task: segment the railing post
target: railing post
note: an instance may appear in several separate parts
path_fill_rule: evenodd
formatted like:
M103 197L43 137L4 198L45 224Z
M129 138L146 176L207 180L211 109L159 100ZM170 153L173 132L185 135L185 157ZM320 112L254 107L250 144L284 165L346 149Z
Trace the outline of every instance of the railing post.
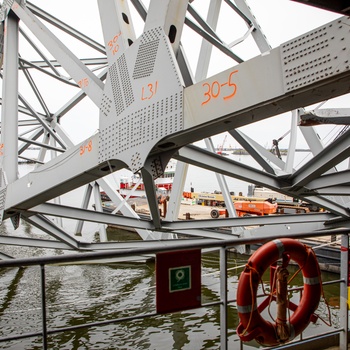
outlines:
M341 279L342 281L340 285L340 312L339 319L340 317L340 322L343 328L343 332L340 333L339 344L339 349L343 350L348 349L347 343L348 331L348 298L349 266L349 238L347 234L341 235Z
M47 328L46 309L46 294L45 275L45 265L40 265L41 269L41 294L42 314L42 331L43 345L43 349L46 350L48 349L47 338Z
M226 247L221 247L220 250L220 296L221 300L220 309L220 336L221 350L227 350L228 346L227 315L227 302L228 298L227 293L227 251Z

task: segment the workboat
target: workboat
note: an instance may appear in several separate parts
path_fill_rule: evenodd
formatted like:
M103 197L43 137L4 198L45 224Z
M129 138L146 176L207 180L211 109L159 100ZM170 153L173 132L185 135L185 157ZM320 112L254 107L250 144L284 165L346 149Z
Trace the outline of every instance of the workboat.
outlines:
M124 197L132 198L139 197L146 197L145 187L140 173L136 173L129 176L120 176L119 188L118 192ZM155 180L155 185L157 190L163 194L170 194L172 187L175 174L176 166L176 160L171 159L167 165L163 174L163 175L156 179Z

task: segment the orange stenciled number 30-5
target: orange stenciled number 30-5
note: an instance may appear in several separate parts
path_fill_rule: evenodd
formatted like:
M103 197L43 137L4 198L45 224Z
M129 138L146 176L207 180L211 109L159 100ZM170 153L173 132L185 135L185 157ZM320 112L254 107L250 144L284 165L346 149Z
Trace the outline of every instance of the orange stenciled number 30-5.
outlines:
M222 83L219 82L215 80L210 85L207 81L201 85L206 88L205 89L204 95L205 99L202 103L202 105L204 105L211 101L213 99L215 99L222 95L223 100L227 100L233 98L235 95L237 91L237 86L233 81L233 77L238 71L239 70L235 70L230 73L226 82ZM224 88L227 87L229 88Z

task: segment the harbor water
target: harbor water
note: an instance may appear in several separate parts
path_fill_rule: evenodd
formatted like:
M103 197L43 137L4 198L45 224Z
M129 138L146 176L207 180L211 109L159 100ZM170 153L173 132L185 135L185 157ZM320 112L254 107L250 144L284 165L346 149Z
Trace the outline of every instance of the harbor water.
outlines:
M79 265L47 266L46 271L47 321L49 330L89 323L155 312L155 261L148 261ZM158 315L138 320L120 322L49 335L49 349L124 349L170 349L218 349L220 345L220 317L219 306L212 306L165 315ZM38 266L29 268L0 270L0 337L41 331L41 315L40 270ZM321 317L305 331L304 336L321 333L339 327L338 313L339 305L339 284L325 286L324 294L317 312ZM220 301L219 257L217 252L205 253L202 258L202 304ZM249 256L230 252L228 263L228 300L235 300L239 276ZM196 191L212 191L218 189L216 183L196 169L189 169L186 186L193 186ZM65 254L60 250L43 251L39 248L30 248L0 245L0 249L4 253L19 257ZM25 237L48 237L23 221L15 232L9 220L0 226L0 235L15 235ZM230 302L228 315L229 349L240 349L239 339L235 333L239 321L235 302ZM42 340L40 336L16 341L0 342L0 349L18 350L25 349L42 349ZM136 239L136 237L125 237L131 233L110 228L107 235L111 240ZM229 179L230 191L246 193L248 184ZM97 224L90 224L85 227L86 233L81 239L93 240L99 230ZM63 199L63 203L78 205L81 199L74 190ZM322 277L324 281L338 279L339 275L323 272ZM293 292L289 297L297 303L301 292ZM74 224L66 219L63 224L69 232ZM244 345L244 349L259 348L255 342ZM303 284L300 275L292 283L299 286ZM332 326L325 325L330 319ZM263 281L270 280L268 274Z

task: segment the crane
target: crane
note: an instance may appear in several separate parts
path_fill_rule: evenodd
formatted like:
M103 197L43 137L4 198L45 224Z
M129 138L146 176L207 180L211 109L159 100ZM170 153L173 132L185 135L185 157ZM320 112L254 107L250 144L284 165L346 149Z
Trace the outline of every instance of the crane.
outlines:
M225 135L224 139L221 145L218 147L217 154L221 155L225 155L225 153L223 151L225 143L226 143L227 135Z

